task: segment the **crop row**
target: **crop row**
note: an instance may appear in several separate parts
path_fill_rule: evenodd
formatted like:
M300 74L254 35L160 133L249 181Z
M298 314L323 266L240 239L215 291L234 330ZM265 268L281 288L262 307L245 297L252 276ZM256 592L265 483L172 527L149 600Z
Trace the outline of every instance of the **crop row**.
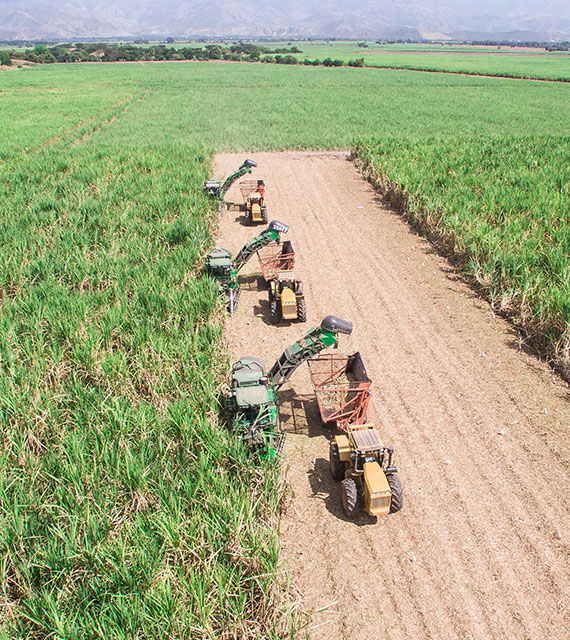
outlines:
M548 353L566 374L570 374L570 190L570 137L531 136L498 138L463 137L411 142L391 139L360 142L355 151L374 181L398 202L410 220L425 230L459 260L466 272L497 309L515 319L532 342Z
M171 144L151 149L81 144L66 150L52 147L0 167L0 208L4 213L0 234L0 502L0 638L72 637L77 638L270 637L276 622L275 584L278 546L272 524L278 507L277 470L252 469L240 446L217 423L216 403L226 364L222 339L222 311L215 286L193 274L211 241L210 228L215 215L200 189L210 167L210 156L202 147Z

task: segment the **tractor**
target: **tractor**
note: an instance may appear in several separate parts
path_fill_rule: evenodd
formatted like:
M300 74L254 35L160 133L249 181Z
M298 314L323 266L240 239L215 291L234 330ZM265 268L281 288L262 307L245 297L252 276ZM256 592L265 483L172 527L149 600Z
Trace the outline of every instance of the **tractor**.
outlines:
M393 447L382 446L379 434L374 425L370 424L348 425L345 435L336 435L330 446L330 466L332 478L341 481L342 504L345 515L350 519L355 518L358 512L359 502L369 515L376 516L399 511L403 505L403 491L396 467L393 463Z
M293 373L301 364L328 347L338 344L338 333L348 334L352 333L352 324L334 316L326 316L319 327L311 329L302 339L286 348L269 372L266 372L265 365L259 358L248 356L240 359L233 365L224 403L226 419L229 426L238 433L248 447L266 459L273 458L281 451L285 434L279 430L279 413L276 393L289 379Z
M306 322L307 318L306 302L302 288L302 281L294 277L291 271L279 272L275 278L269 281L269 290L268 290L271 321L274 324L278 324L283 320L295 320L299 322Z
M240 182L239 186L244 200L245 216L245 220L247 224L254 224L263 223L267 224L268 218L267 209L265 205L265 184L263 180L248 180Z
M231 314L235 311L241 292L238 281L238 273L251 257L255 253L261 248L273 242L280 242L280 233L288 233L289 226L275 220L257 236L244 245L234 260L229 250L224 248L217 248L210 252L206 258L204 272L215 278L226 298L228 310Z
M257 162L246 158L239 168L227 177L225 181L221 184L220 180L214 179L207 180L204 184L204 191L210 196L218 199L222 201L226 193L234 182L242 176L251 172L252 168L257 167Z

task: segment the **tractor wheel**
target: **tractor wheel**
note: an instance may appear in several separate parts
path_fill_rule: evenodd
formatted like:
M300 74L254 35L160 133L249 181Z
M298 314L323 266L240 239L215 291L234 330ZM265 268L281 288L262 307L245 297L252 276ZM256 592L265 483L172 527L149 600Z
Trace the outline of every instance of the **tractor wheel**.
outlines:
M252 223L251 210L248 208L246 208L245 215L245 221L246 225L251 225Z
M387 479L391 490L391 500L390 513L394 513L400 510L403 506L403 491L402 487L401 482L398 475L396 473L387 475Z
M307 321L307 317L306 300L303 298L299 300L297 310L297 320L300 322L305 322Z
M348 478L341 481L342 502L344 511L347 518L351 519L355 519L358 506L358 493L357 486L354 480L350 478Z
M270 301L270 307L271 323L277 325L281 320L281 308L278 297L271 296Z
M331 474L334 480L340 481L344 479L346 468L346 463L342 461L341 462L338 446L335 442L332 442L330 446L330 466Z
M268 222L268 214L267 209L264 205L261 209L262 220L264 224L267 224Z

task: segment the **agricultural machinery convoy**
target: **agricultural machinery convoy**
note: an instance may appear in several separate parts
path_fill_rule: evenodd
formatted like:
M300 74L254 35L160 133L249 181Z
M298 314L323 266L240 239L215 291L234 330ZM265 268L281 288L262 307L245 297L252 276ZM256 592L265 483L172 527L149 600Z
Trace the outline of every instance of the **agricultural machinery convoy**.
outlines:
M233 260L230 250L223 248L217 248L210 252L206 258L204 272L214 278L217 282L226 299L228 311L232 314L236 310L241 290L238 281L238 273L253 255L268 245L274 245L279 253L282 250L280 246L280 233L288 233L289 227L281 222L274 220L260 234L245 244Z
M288 347L268 371L263 361L254 356L243 357L233 365L224 400L225 421L250 449L266 459L274 458L282 449L285 436L279 425L279 406L277 393L302 363L307 361L312 385L323 426L338 429L341 433L334 436L330 444L330 469L333 479L340 481L343 510L348 518L356 518L360 505L368 515L376 516L399 511L403 504L403 490L394 461L394 448L383 446L376 426L368 422L367 412L372 393L370 380L359 352L346 355L322 352L330 346L338 347L339 334L352 334L352 324L335 316L326 316L318 327L312 329L301 339ZM281 242L281 233L287 233L290 227L278 221L272 221L260 234L245 244L234 259L228 249L216 248L207 256L204 271L215 279L226 298L229 312L235 312L240 294L238 274L255 252L258 258L262 276L268 287L271 322L278 325L282 320L304 322L308 319L301 279L294 277L295 253L290 241ZM240 183L248 224L267 223L267 210L265 206L265 183L261 180L247 180ZM253 160L245 160L240 167L221 184L218 180L208 180L203 188L223 204L224 194L236 180L258 165Z
M239 433L246 444L265 458L272 458L281 451L285 434L279 429L279 412L276 392L285 384L300 365L325 349L338 343L338 334L352 334L352 324L334 316L326 316L320 326L312 329L299 341L287 347L267 373L264 362L255 356L247 356L237 361L231 369L230 381L225 396L225 414L228 425L234 430Z

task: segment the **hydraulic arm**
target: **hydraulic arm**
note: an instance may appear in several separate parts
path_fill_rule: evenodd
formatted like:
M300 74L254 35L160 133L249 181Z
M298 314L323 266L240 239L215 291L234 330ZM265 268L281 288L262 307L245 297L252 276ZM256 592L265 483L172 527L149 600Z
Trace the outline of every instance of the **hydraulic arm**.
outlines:
M262 231L258 236L246 243L235 258L235 262L236 272L241 269L255 252L274 241L279 242L280 237L280 233L288 233L289 226L280 222L275 220L270 223L267 228Z
M297 368L304 362L330 346L338 344L338 333L351 335L353 327L352 323L341 319L335 316L326 316L320 326L312 329L300 340L287 348L273 366L269 373L276 390L286 383Z
M249 159L246 159L239 168L227 177L222 185L219 180L213 179L206 181L204 185L204 189L208 195L215 197L223 198L226 192L237 179L246 174L251 172L252 168L257 167L257 162Z

